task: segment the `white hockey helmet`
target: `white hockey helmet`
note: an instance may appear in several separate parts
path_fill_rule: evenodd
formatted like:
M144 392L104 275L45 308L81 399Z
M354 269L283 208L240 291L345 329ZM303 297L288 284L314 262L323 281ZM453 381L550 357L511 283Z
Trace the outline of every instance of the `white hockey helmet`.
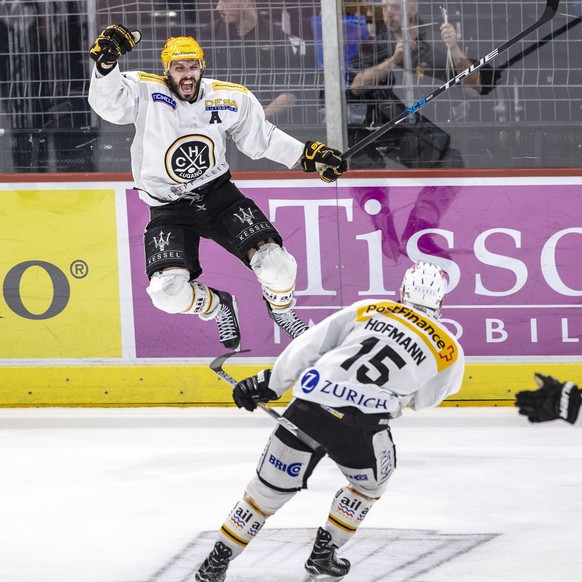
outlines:
M438 319L440 315L440 311L446 291L448 283L446 274L441 268L434 264L425 262L418 262L407 270L404 276L400 290L402 303L415 309L426 313L433 318Z

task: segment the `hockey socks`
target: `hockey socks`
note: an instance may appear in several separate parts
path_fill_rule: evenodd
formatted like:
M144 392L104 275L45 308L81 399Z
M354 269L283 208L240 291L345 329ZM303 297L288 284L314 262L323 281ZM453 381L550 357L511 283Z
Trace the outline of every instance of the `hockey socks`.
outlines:
M219 534L219 539L232 550L232 560L239 555L259 532L269 515L262 512L256 505L251 498L245 495L234 507L221 527Z
M374 503L377 499L370 498L358 492L350 486L346 486L338 491L333 501L325 528L331 534L333 542L337 547L341 547L350 540Z

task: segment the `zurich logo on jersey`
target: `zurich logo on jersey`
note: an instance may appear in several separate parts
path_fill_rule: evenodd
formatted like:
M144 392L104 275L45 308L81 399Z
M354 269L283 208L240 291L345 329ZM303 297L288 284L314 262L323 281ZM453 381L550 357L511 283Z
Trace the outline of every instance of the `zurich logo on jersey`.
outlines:
M310 369L305 372L301 378L300 383L302 391L307 394L313 391L318 385L320 378L319 372L315 369Z

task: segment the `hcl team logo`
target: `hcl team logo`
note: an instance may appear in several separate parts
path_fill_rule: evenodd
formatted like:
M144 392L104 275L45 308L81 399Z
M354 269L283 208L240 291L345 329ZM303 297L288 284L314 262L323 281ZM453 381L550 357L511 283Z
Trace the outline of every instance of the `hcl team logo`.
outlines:
M168 149L165 156L165 164L168 175L177 183L182 183L194 180L201 176L216 165L214 142L207 136L195 134L179 137Z
M317 386L319 382L320 378L319 372L315 369L310 369L305 372L301 378L300 383L302 391L307 394L313 391Z

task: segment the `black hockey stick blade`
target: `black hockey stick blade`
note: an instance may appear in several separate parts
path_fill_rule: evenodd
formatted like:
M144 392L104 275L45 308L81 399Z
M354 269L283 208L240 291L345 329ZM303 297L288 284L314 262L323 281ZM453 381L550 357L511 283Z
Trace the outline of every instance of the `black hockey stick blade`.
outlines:
M498 55L507 50L528 35L536 30L549 21L555 16L560 0L547 0L544 12L537 21L486 55L457 75L446 82L430 94L378 128L372 133L352 146L343 153L342 159L347 160L392 129L450 88L461 83L464 78L478 70Z
M219 356L212 361L209 366L215 373L222 369L222 367L225 361L232 356L239 355L250 352L252 350L248 349L246 350L236 351L223 354L223 355Z
M269 407L264 403L260 402L258 406L277 421L281 425L305 444L314 450L321 449L322 445L286 418L282 416L274 410ZM224 362L233 355L238 355L251 351L249 350L244 350L239 352L230 352L217 357L210 364L210 368L218 375L233 387L238 383L232 376L222 369Z

